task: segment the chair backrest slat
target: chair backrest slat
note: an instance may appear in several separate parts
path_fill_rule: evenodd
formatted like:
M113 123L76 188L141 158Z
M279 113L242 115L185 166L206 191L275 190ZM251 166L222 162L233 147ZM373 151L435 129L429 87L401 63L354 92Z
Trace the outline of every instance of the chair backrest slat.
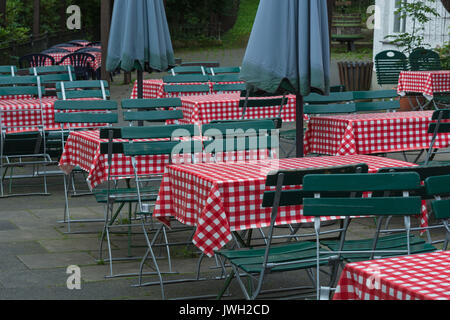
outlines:
M193 83L198 82L200 83L209 81L209 76L205 75L197 74L188 74L184 75L177 75L173 76L169 75L163 77L163 82L166 83Z
M352 92L333 92L335 93L330 93L328 96L324 95L320 95L316 93L312 93L304 98L304 103L311 104L325 104L332 103L349 102L354 100L354 97Z
M386 101L364 102L356 102L356 111L358 112L373 111L388 111L399 110L400 108L400 103L397 99L393 101Z
M185 125L170 125L158 126L136 127L125 127L121 128L121 136L125 139L150 139L169 138L173 138L185 136L194 136L199 135L199 131L197 126L193 124L187 124Z
M348 103L350 104L335 104L315 105L317 104L311 105L305 105L304 108L304 113L307 114L327 114L348 113L352 113L356 112L356 104L352 103Z

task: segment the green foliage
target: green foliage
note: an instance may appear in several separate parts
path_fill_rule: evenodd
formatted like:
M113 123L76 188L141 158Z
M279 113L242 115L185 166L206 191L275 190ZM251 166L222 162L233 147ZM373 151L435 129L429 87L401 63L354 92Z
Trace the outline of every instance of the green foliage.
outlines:
M208 38L210 34L211 30L208 29L211 23L217 23L220 21L220 17L225 16L230 14L233 7L233 1L213 0L165 0L165 6L166 14L172 38L173 40L181 39L185 40L190 39Z
M224 46L228 46L232 47L237 46L241 46L247 42L249 38L252 29L259 3L259 0L241 0L240 3L238 16L235 24L232 29L227 32L223 37Z
M68 17L66 13L66 8L70 5L74 4L79 6L81 10L81 14L82 28L89 30L91 40L98 40L100 35L100 0L66 0L65 2L60 0L40 0L40 33L53 33L61 31L67 31L65 22ZM6 21L5 27L0 28L0 43L13 40L19 41L28 39L32 32L33 18L33 1L13 0L7 0ZM61 17L61 12L64 15Z
M429 44L424 43L424 38L423 33L424 29L424 25L436 17L440 16L436 9L430 6L429 3L435 3L437 0L428 0L427 2L415 0L411 2L400 0L395 0L403 3L395 12L401 19L408 19L408 24L412 24L412 29L411 33L406 32L393 35L389 35L384 38L388 39L392 39L392 43L404 48L404 53L409 54L414 48L421 47L429 47Z
M443 69L446 70L450 70L450 41L448 41L444 43L442 47L440 46L434 49L436 51L439 53Z

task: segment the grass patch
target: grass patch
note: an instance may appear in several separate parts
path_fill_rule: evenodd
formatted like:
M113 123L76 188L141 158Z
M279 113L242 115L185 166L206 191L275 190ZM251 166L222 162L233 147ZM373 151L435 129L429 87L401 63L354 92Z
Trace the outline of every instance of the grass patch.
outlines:
M222 37L223 47L245 47L247 43L252 29L259 3L259 0L241 0L240 2L238 16L235 25Z

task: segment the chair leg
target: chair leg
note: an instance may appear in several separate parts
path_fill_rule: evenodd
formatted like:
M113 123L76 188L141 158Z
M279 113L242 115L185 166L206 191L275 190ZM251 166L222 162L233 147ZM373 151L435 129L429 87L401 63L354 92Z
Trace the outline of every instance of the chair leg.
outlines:
M226 280L223 287L222 288L217 297L216 300L221 300L226 291L229 287L232 281L235 276L235 271L233 270L232 269Z
M161 296L163 300L165 299L164 286L164 285L161 273L155 256L152 247L152 243L151 243L147 233L145 225L145 220L147 219L142 219L142 225L143 231L148 248L146 253L144 257L141 262L140 274L139 278L140 284L141 282L141 278L142 274L143 264L148 256L148 254L150 254L159 279L161 291Z

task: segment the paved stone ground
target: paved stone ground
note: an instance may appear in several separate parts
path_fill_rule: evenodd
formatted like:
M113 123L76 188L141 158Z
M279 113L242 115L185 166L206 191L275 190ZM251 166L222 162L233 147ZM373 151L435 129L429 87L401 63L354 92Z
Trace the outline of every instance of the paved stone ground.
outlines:
M0 299L161 299L159 286L136 287L138 279L134 276L115 278L105 278L110 272L108 263L99 261L99 246L103 224L98 222L72 224L72 231L81 231L85 233L67 234L67 225L56 222L63 218L64 199L62 175L52 177L48 180L50 196L37 196L6 198L0 200ZM167 279L191 278L195 276L198 253L192 245L185 245L172 248L173 265L177 275L168 275ZM201 281L167 285L166 294L168 298L197 295L216 294L223 284L223 280ZM128 253L128 237L126 233L112 235L112 249L113 257L140 256L144 253L144 240L139 228L135 228L132 238L133 249ZM103 218L103 207L95 202L92 196L70 198L70 206L72 218ZM186 61L220 61L222 65L235 65L242 59L243 49L226 53L220 52L184 53L179 56ZM294 281L300 285L311 285L304 271L289 274L269 276L267 284L267 288L275 288L291 285ZM354 221L349 238L363 237L373 230L374 223L373 219L362 219ZM68 290L67 285L68 275L67 268L72 265L80 266L82 283L80 290ZM120 85L122 75L117 75L111 90L113 99L119 100L130 96L131 85ZM139 260L115 261L113 265L114 273L137 273L139 266ZM14 181L13 189L22 192L26 190L34 191L39 188L40 179ZM214 259L206 258L202 266L202 276L214 277L221 274L218 270L213 268L215 263ZM232 300L243 297L238 286L235 282L230 290ZM190 232L183 232L169 237L179 241L188 239ZM76 184L79 189L85 188L83 177L77 177ZM159 261L163 270L168 270L166 258ZM144 281L155 281L157 277L147 276ZM147 263L145 270L151 272L151 263ZM402 159L399 154L393 154L389 157ZM103 258L107 257L106 244L103 251ZM312 229L304 229L306 233Z

